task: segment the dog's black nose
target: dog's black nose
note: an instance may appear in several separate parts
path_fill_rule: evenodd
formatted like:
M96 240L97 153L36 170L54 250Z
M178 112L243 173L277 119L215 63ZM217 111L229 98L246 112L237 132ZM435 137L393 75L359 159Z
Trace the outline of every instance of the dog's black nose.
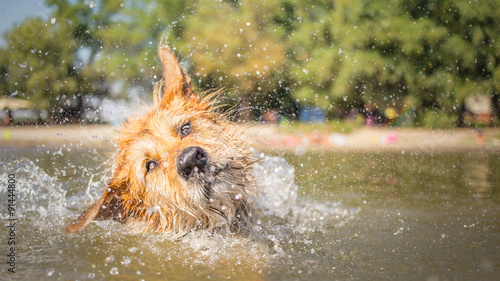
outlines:
M206 165L207 161L207 154L202 148L195 146L184 149L178 158L177 165L177 171L180 176L187 180L196 172L203 171Z

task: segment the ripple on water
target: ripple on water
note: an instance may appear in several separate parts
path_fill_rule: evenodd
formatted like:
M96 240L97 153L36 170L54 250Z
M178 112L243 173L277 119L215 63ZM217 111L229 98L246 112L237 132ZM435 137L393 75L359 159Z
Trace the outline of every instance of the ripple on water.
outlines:
M204 231L196 231L174 242L163 235L155 233L140 234L121 224L111 221L96 222L83 232L77 235L68 235L64 233L64 226L101 193L102 183L89 178L87 186L75 192L76 188L69 178L67 183L55 176L51 176L35 163L25 158L0 162L0 176L5 179L10 172L16 175L18 199L17 215L24 223L26 245L32 253L27 260L30 264L32 275L43 274L47 276L82 278L105 278L109 276L138 275L142 277L153 276L150 272L182 272L188 270L196 270L202 273L216 270L222 276L235 273L235 268L229 268L225 265L238 266L241 273L258 272L282 259L286 259L305 247L309 255L311 242L308 234L346 223L355 216L358 210L344 208L340 202L318 202L298 197L299 187L295 184L294 177L295 170L282 158L261 155L262 160L255 165L255 174L257 183L260 188L254 203L256 211L255 222L244 235L234 234L226 232L209 233ZM1 198L6 198L6 189L1 189L0 194ZM2 208L2 217L6 218L7 212ZM0 206L5 209L5 203Z

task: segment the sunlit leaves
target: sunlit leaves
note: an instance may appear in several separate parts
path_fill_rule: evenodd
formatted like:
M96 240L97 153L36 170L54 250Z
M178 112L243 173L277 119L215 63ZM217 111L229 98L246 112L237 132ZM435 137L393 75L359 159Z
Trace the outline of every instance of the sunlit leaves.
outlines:
M146 99L160 73L156 52L159 44L171 46L191 76L193 85L202 89L225 88L236 101L245 100L240 106L259 106L259 110L276 107L281 108L292 102L323 107L333 116L335 112L374 103L383 110L387 106L403 108L414 106L416 116L429 107L439 108L453 115L466 97L474 94L491 95L500 88L500 33L498 0L474 1L463 0L443 1L424 0L356 1L341 0L219 1L212 0L74 1L45 1L53 10L51 20L29 19L8 34L8 44L0 61L0 88L7 94L16 93L23 97L38 100L42 106L56 106L62 102L56 98L85 94L108 96L111 84L118 82L124 87L112 96L128 97L128 89L137 86L142 88Z
M193 14L184 19L184 39L179 43L181 52L193 61L193 80L203 88L212 88L216 87L236 88L242 96L250 95L256 92L266 92L275 89L279 77L278 73L282 70L285 60L285 50L282 43L277 38L274 29L280 27L274 23L275 14L280 8L280 4L275 4L271 1L246 1L236 5L229 3L223 3L217 4L212 1L201 1Z

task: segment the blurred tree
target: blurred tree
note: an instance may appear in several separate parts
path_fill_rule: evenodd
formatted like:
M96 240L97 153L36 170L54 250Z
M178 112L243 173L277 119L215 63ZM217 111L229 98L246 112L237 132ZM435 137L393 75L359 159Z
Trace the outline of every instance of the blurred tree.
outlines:
M269 101L278 98L286 98L285 82L283 76L283 69L286 59L283 45L279 42L279 37L281 26L274 22L274 18L281 8L275 1L265 0L257 1L228 1L220 3L219 1L199 1L193 13L184 19L183 39L179 44L182 53L193 62L192 79L203 88L226 88L231 93L241 99L242 110L240 116L243 120L249 120L251 115L249 108L257 109L257 113L269 107L276 107Z
M159 44L166 44L179 54L195 85L202 89L226 88L233 100L237 100L244 120L253 117L248 108L255 108L254 117L271 108L290 113L298 105L315 105L327 110L331 116L342 116L354 110L364 111L368 108L382 112L388 107L412 109L415 121L420 125L438 112L447 116L464 114L464 99L473 94L491 95L493 111L500 117L498 107L500 87L500 9L500 0L489 0L474 2L463 0L391 0L383 2L355 0L283 0L277 1L153 0L132 1L114 0L86 1L46 0L53 12L49 20L29 19L7 34L8 46L0 50L0 89L5 94L28 98L56 113L66 106L74 107L74 115L81 115L81 98L86 95L128 97L136 86L147 98L160 72L156 51Z
M434 49L436 56L435 64L447 75L452 76L450 80L452 85L451 90L441 97L447 101L447 110L453 110L461 114L464 101L467 96L476 94L491 96L493 113L498 105L498 101L495 102L497 93L500 89L500 26L499 22L500 16L500 0L488 0L475 2L463 0L455 0L453 1L420 1L420 5L416 6L412 1L404 1L412 18L428 18L441 28L446 28L447 34L438 49ZM457 125L461 126L460 120L463 120L463 116L459 116Z
M81 117L83 110L83 97L91 95L104 97L114 93L127 98L128 88L138 85L151 91L155 76L160 73L156 56L156 50L161 33L164 33L179 9L184 5L177 1L163 1L159 3L152 1L145 1L138 4L132 3L125 8L122 0L83 1L49 0L45 3L54 10L49 19L33 18L14 28L6 35L8 46L0 51L9 54L0 60L0 87L4 95L15 95L32 100L42 108L47 108L51 114L62 122ZM110 91L115 85L122 85L118 91Z
M89 37L85 31L84 23L89 14L88 7L81 2L70 4L66 1L47 1L47 4L57 6L50 19L31 18L14 28L6 37L8 44L5 51L9 55L2 61L4 94L13 95L32 100L41 108L47 108L51 114L62 122L81 117L83 110L82 97L87 94L101 95L105 93L99 82L104 81L106 77L99 76L85 75L84 66L81 60L77 58L77 53L83 42L89 41Z
M294 94L302 103L311 103L330 110L337 110L337 114L343 114L353 108L363 111L367 104L384 109L385 107L400 106L409 94L414 96L414 100L420 97L419 93L425 92L435 84L423 78L420 65L427 59L424 49L439 43L440 38L446 34L446 29L436 29L427 21L417 24L401 11L400 0L393 0L388 2L364 1L341 1L316 1L316 5L312 7L302 3L296 7L295 26L288 42L289 52L293 54L291 73L297 82ZM419 88L415 87L416 79L420 79ZM426 81L430 86L423 86Z
M468 1L417 1L393 0L384 2L368 1L314 1L314 5L308 5L309 1L296 1L283 11L289 11L280 18L287 28L287 51L289 55L290 74L294 79L294 95L302 104L313 104L331 110L355 108L363 109L365 104L371 104L382 109L391 106L416 106L414 113L423 118L426 112L442 111L446 113L460 113L465 97L471 94L486 94L492 96L493 105L498 107L497 97L500 54L498 42L499 38L498 9L492 8L500 4L498 0L472 4Z
M76 50L76 42L68 35L69 31L66 25L62 25L58 28L51 24L37 18L33 18L16 27L7 35L8 45L5 51L9 55L2 59L2 86L4 94L29 99L41 107L52 108L59 104L61 99L75 95L78 91L78 79L75 73L75 60L73 54Z
M8 83L7 79L8 69L8 64L9 60L8 53L5 49L0 49L0 93L4 94L8 93L8 88L7 83Z
M96 14L102 23L97 26L92 33L99 44L93 49L98 59L92 60L94 64L90 69L99 75L111 75L111 79L123 81L121 93L126 93L128 88L135 86L141 86L146 92L151 93L153 83L158 80L161 72L157 58L157 49L159 44L174 44L179 38L181 26L180 21L184 14L189 12L189 1L164 0L158 1L149 0L130 2L126 5L120 0L102 1L99 8L103 11ZM107 15L111 12L113 16ZM165 40L169 38L169 43Z
M334 29L340 27L332 23L340 20L339 7L332 1L315 1L314 5L310 5L305 1L300 1L294 5L287 1L282 4L282 14L277 17L278 22L284 23L286 33L281 37L286 41L289 73L293 81L293 95L297 101L305 105L316 105L326 109L333 109L334 105L332 97L334 93L332 90L335 79L339 72L339 65L341 61L342 45L342 39L336 36ZM343 25L342 29L348 33L348 25Z

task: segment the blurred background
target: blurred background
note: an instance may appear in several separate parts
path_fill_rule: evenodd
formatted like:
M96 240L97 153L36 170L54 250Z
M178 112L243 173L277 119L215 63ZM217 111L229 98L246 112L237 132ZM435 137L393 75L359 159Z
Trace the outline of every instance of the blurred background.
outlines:
M500 0L468 1L395 0L385 1L311 0L199 1L62 0L24 1L3 1L0 10L2 37L0 44L0 114L4 124L66 123L104 123L117 124L131 111L136 111L141 101L150 102L154 83L160 79L161 69L156 52L159 45L168 45L178 56L199 91L225 89L221 103L235 108L235 117L242 121L260 121L272 123L301 121L331 124L449 128L466 126L475 128L499 125L500 57Z

